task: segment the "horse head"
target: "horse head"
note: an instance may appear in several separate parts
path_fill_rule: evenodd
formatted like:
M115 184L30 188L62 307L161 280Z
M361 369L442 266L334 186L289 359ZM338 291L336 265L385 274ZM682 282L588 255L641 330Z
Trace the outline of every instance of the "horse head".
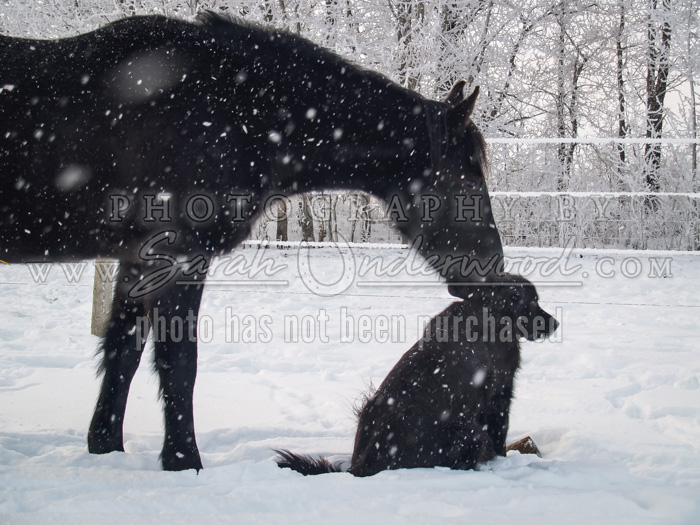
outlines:
M420 221L412 221L408 237L421 239L416 244L420 252L447 281L451 295L465 297L470 294L469 287L478 282L499 280L502 274L503 250L500 237L494 219L486 181L488 167L485 139L471 119L479 93L477 86L468 98L463 95L464 81L459 81L452 89L443 102L427 102L425 109L430 145L430 167L418 181L414 180L411 186L414 203L418 192L421 200Z

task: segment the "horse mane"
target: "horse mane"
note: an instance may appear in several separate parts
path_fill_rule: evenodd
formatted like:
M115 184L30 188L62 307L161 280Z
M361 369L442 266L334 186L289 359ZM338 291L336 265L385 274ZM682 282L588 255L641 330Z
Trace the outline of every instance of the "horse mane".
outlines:
M488 159L488 149L486 141L483 135L475 124L470 120L464 131L469 149L468 153L480 167L484 177L485 178L489 171L490 167Z
M261 24L254 21L244 19L231 14L218 13L211 10L204 10L197 15L194 22L215 35L238 43L246 40L250 40L256 43L265 43L269 45L277 40L284 41L287 52L302 56L311 56L324 59L322 63L341 64L345 66L351 65L353 69L361 70L362 68L352 63L330 50L317 44L306 38L287 30Z
M215 37L237 43L246 42L256 44L262 48L272 46L280 53L268 55L271 60L283 57L293 57L312 62L320 68L331 68L344 71L348 76L355 75L366 78L378 83L384 89L390 88L422 102L426 100L423 96L412 90L402 87L381 73L365 68L310 40L288 30L276 28L240 18L234 15L219 13L210 10L206 10L199 13L195 19L195 23L204 29L212 33ZM232 47L233 52L241 52L240 48Z
M238 29L247 32L253 29L264 31L264 27L254 22L246 20L240 17L230 14L217 13L211 10L206 10L198 13L194 19L194 23L211 31L216 33L221 32L225 32L231 35Z

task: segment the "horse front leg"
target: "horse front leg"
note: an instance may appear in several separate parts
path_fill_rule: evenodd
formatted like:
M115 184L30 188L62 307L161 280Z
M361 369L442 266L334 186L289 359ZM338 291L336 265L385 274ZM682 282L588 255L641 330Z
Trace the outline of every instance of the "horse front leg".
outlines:
M190 469L200 470L202 466L199 452L196 443L193 412L193 393L197 369L197 319L203 288L203 282L192 285L175 284L158 293L158 298L154 300L150 311L155 345L155 366L160 378L160 389L164 406L165 437L161 457L164 470L176 471Z
M139 365L149 328L144 302L142 298L134 299L129 297L128 292L130 288L129 281L133 282L134 276L139 274L138 267L125 263L120 263L110 319L106 335L101 344L103 354L99 368L104 377L95 410L88 433L88 449L90 453L101 454L124 450L123 445L123 424L130 384Z

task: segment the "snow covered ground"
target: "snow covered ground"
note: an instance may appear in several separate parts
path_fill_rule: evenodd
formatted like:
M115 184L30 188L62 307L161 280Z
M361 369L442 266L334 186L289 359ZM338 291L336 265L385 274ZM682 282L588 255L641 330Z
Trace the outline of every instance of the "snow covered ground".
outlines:
M158 457L163 437L156 379L146 358L132 386L125 427L125 452L96 457L87 453L86 434L99 384L95 376L97 338L89 335L94 267L52 266L43 284L31 275L42 268L0 264L0 461L0 522L5 523L210 523L499 523L700 524L700 297L700 256L669 252L577 251L560 260L555 250L509 249L507 253L515 267L538 283L542 305L563 323L553 340L522 345L523 362L511 415L510 441L532 435L544 457L513 455L495 460L478 471L457 472L443 469L392 471L361 479L343 473L308 478L275 466L273 447L348 459L356 429L351 406L372 380L377 385L420 332L420 316L437 314L452 300L434 277L417 274L406 249L355 249L344 257L332 248L314 249L300 260L296 250L239 250L223 261L204 293L195 413L203 472L160 472ZM262 285L243 284L232 266L246 260L248 275L270 263L278 270ZM349 286L341 295L323 296L312 293L311 274L330 292ZM384 272L366 267L379 260L396 263Z

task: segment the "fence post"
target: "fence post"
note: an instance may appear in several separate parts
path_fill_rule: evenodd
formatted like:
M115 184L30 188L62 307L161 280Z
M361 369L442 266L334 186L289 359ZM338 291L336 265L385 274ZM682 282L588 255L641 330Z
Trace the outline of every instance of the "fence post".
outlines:
M108 259L96 259L95 267L91 328L91 334L103 337L106 335L107 327L110 317L114 286L113 273L109 271L109 266L116 263Z

